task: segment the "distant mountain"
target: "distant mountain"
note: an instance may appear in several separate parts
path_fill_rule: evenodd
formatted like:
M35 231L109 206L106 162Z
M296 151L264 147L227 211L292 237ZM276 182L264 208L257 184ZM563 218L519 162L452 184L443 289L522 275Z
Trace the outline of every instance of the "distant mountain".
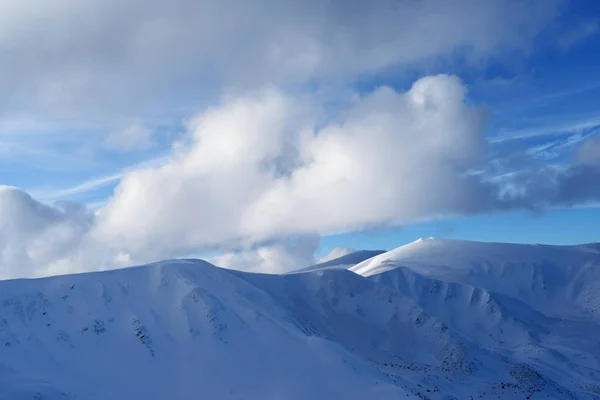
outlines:
M381 275L389 271L403 268L421 276L445 282L469 285L519 300L545 314L556 317L600 320L600 292L600 245L596 243L574 246L524 245L520 244L490 243L429 238L422 239L382 254L351 267L351 270L364 276L372 276Z
M359 250L328 261L294 271L292 273L315 271L324 269L335 268L348 268L386 252L383 250Z
M122 270L30 280L0 281L0 399L292 399L433 399L600 399L600 246L596 244L577 246L548 246L497 244L425 239L373 257L348 269L335 267L359 258L334 263L309 272L280 275L253 274L221 269L200 260L175 260Z

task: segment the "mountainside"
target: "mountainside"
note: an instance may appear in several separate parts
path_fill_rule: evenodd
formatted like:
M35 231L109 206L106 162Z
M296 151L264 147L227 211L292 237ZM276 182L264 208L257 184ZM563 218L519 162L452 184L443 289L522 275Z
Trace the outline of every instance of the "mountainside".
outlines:
M525 245L498 243L484 243L430 238L417 241L380 255L354 266L351 270L364 276L374 276L403 266L422 276L444 281L470 285L516 299L541 312L550 316L599 320L600 313L600 243L574 246Z
M359 250L334 259L294 271L291 273L308 272L332 268L348 268L386 252L382 250Z
M338 399L600 399L600 325L597 318L600 265L599 245L564 247L472 243L432 239L419 241L375 257L348 269L336 268L284 275L252 274L221 269L200 260L175 260L122 270L30 280L0 281L0 399Z

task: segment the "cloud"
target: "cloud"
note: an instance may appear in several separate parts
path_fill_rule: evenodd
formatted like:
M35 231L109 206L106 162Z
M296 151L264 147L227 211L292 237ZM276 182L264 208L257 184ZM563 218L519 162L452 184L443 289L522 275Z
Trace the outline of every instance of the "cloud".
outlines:
M598 33L599 25L598 18L580 22L579 24L562 34L557 41L558 48L562 51L566 51L573 47L586 41L590 37Z
M600 134L598 134L593 137L587 140L578 150L576 154L577 160L578 163L584 166L594 166L600 168Z
M54 200L69 197L71 196L89 192L118 182L122 176L122 172L110 175L92 179L68 188L63 189L39 191L35 196L43 200Z
M597 203L600 198L600 164L597 157L600 153L598 135L593 135L581 143L573 152L570 162L562 164L545 164L533 163L522 165L520 169L497 179L498 186L505 189L503 195L497 205L500 210L525 208L526 209L542 210L550 208L579 206Z
M176 0L168 2L157 0L89 0L84 3L76 0L25 0L17 2L0 0L0 59L11 61L0 63L0 103L7 109L37 109L56 115L70 115L80 113L88 118L106 113L120 115L162 106L167 99L185 101L197 97L199 92L218 94L223 89L254 89L268 83L284 85L330 78L339 79L352 78L390 67L410 65L463 52L471 58L484 59L508 49L526 49L536 34L550 23L558 11L560 0L533 0L525 2L514 0L401 1L393 0L355 1L336 0L326 1L247 0L242 3L231 0Z
M311 265L315 263L314 254L318 247L319 241L319 236L304 236L291 239L281 240L277 242L261 245L254 248L227 252L211 259L211 262L223 268L268 273L283 273Z
M146 150L154 146L153 131L144 125L138 122L134 122L123 129L112 132L107 138L105 144L110 149L126 152L137 150Z
M25 276L113 267L219 249L226 253L215 259L225 267L279 271L312 263L318 235L357 230L373 226L406 224L447 215L466 215L512 208L544 207L550 204L572 204L598 197L595 185L585 185L597 178L596 145L585 142L571 166L538 168L527 165L524 171L495 180L473 171L491 171L488 145L482 137L487 113L468 102L466 87L456 77L445 75L422 77L406 93L383 86L369 93L340 98L339 87L390 69L402 72L458 59L479 64L506 52L528 51L537 34L553 23L562 2L558 0L355 1L219 0L133 0L126 2L114 0L24 0L19 2L0 0L0 61L0 84L1 128L13 135L0 143L0 153L18 162L49 164L50 156L20 140L23 132L35 131L62 138L67 125L73 133L95 133L90 147L101 146L102 130L118 121L141 121L109 135L105 145L119 151L143 150L153 145L151 117L171 118L183 105L213 103L187 122L187 133L158 164L140 165L42 196L46 200L81 194L119 182L112 198L94 213L73 204L44 205L16 188L0 188L0 271L7 276ZM327 114L329 103L317 94L333 87L336 116ZM64 154L65 142L57 139L56 147Z
M31 276L109 268L216 250L224 253L211 261L224 267L276 273L312 264L320 235L338 232L349 232L380 225L401 225L451 215L467 215L511 209L539 209L583 204L600 200L600 169L597 164L598 136L587 139L574 153L570 164L550 165L522 162L521 169L490 178L489 172L495 164L483 135L487 113L469 102L465 85L455 76L440 75L421 78L405 93L383 86L369 93L353 97L333 120L322 114L322 100L316 95L292 95L273 88L242 96L226 96L220 104L204 111L188 122L187 135L160 164L152 163L125 170L112 198L93 215L83 208L63 203L52 206L41 204L17 188L0 188L0 271L5 276Z
M556 186L555 197L549 197L546 201L553 205L561 204L568 206L597 203L600 199L600 135L596 134L585 141L575 152L574 157L574 161L571 166L563 171L559 170L556 180Z
M39 203L24 192L14 187L0 186L0 278L15 277L29 277L47 273L52 270L52 263L63 261L73 251L79 248L82 239L93 224L93 217L81 206L69 203L59 203L55 206L49 206Z
M330 253L323 257L319 258L316 262L317 263L322 263L333 260L352 253L356 251L355 250L350 248L342 247L334 247L330 252Z
M142 162L128 166L113 173L103 176L94 177L73 186L60 188L40 188L32 190L29 193L35 198L44 202L49 202L68 199L80 195L96 191L118 183L126 171L142 168L162 165L168 157L165 155L161 155ZM91 205L87 203L88 207ZM100 203L104 203L102 200Z
M567 121L551 121L535 128L529 128L513 131L508 134L498 135L488 139L491 144L501 144L505 142L518 141L543 137L551 138L553 137L570 136L596 130L600 127L600 118L596 116L589 118L578 118Z
M133 258L171 255L223 246L244 246L284 237L350 231L380 224L406 224L439 215L476 213L491 206L489 189L465 172L485 161L486 144L482 137L486 112L466 104L466 88L456 77L442 75L419 79L406 94L384 87L357 99L338 121L322 123L318 99L293 97L276 90L266 90L257 95L232 99L202 113L189 124L191 142L187 148L178 150L164 166L135 170L125 174L113 197L98 215L98 223L93 233L101 240L118 245L121 251L132 254Z

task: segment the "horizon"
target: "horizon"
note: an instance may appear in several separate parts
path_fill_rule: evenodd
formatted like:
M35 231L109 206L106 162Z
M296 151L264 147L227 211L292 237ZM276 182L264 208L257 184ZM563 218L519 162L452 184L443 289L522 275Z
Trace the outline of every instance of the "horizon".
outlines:
M400 243L394 247L386 248L351 248L340 246L331 248L328 252L322 251L315 252L316 257L313 264L301 265L287 272L295 272L302 269L338 260L350 255L363 252L378 252L382 254L394 251L405 246L429 240L445 241L450 243L463 242L482 244L515 245L520 246L534 246L557 247L574 247L600 244L600 241L582 242L563 244L549 243L527 242L513 242L489 240L482 240L460 239L448 237L420 237L412 241ZM209 262L210 257L204 258L201 255L196 257L191 257L191 259ZM188 257L173 258L172 260L189 259ZM162 260L156 262L166 261L170 260ZM253 271L257 273L262 271ZM220 267L216 263L215 266Z
M600 243L600 4L581 0L535 0L525 3L513 0L408 3L389 0L348 4L340 0L327 3L250 0L242 5L218 1L132 2L122 8L117 1L64 2L53 6L36 0L25 4L7 3L0 18L0 85L3 110L0 114L0 279L23 278L118 268L168 259L197 257L226 268L255 272L284 273L349 250L389 250L423 237L503 243L566 245Z

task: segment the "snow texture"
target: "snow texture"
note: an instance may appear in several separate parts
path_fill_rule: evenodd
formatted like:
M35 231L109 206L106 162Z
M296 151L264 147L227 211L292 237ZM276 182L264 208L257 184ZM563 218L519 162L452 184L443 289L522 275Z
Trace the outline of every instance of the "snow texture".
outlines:
M600 399L600 244L565 247L493 244L427 239L376 256L350 268L317 268L309 272L280 275L253 274L222 269L200 260L174 260L120 270L28 280L0 281L0 399L318 399Z

